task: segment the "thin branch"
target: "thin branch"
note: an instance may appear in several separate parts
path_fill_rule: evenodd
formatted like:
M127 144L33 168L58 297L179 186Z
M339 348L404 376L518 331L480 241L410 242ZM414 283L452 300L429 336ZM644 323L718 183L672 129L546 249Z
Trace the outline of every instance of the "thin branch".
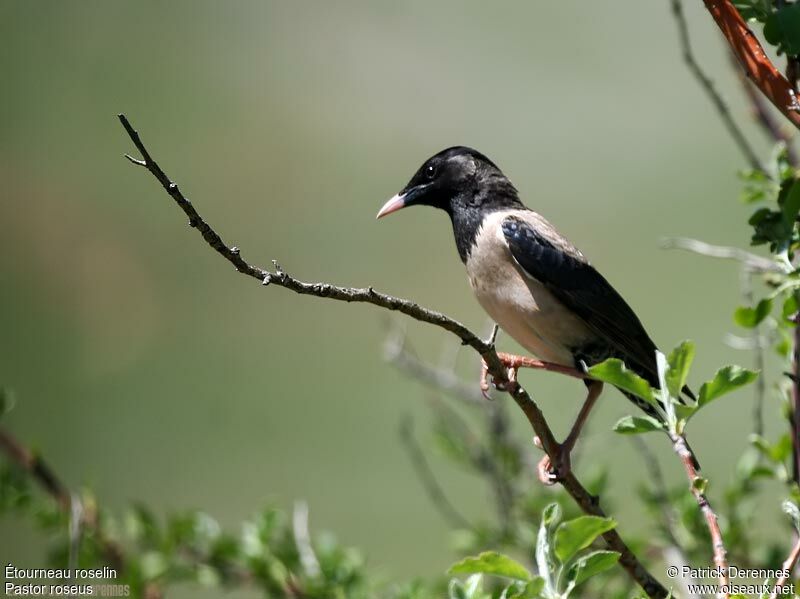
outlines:
M514 505L517 492L514 482L502 466L498 464L494 456L501 455L503 451L512 449L520 456L524 455L520 446L510 438L508 418L504 402L489 402L487 423L488 445L487 460L490 466L488 473L492 484L492 490L496 501L497 511L503 533L507 535L512 534Z
M31 477L37 482L42 489L54 499L62 511L69 513L71 506L71 496L70 492L47 463L39 456L35 454L16 440L11 434L0 428L0 447L11 460L28 472Z
M656 456L647 444L637 435L632 435L631 440L644 464L653 484L653 497L661 512L665 530L670 542L674 545L677 550L683 553L681 545L674 530L675 523L677 519L675 512L669 501L669 496L663 472Z
M498 410L502 410L500 402L491 402L484 399L488 412L488 431L489 443L488 447L483 444L478 436L474 434L467 420L456 410L446 403L433 397L432 403L440 420L454 433L459 435L459 439L468 449L467 453L471 464L476 470L485 476L493 496L499 524L505 536L511 532L512 520L516 490L512 480L498 463L495 457L498 444L504 442L507 431L501 429L505 427L505 422L498 422Z
M690 562L675 529L679 517L669 500L669 495L663 471L656 456L649 446L637 435L633 435L631 439L644 463L653 483L653 497L661 513L664 529L670 544L663 551L665 563L679 566L679 571L684 572L684 566L689 566ZM690 577L680 576L678 580L686 599L699 599L697 595L690 591L690 585L696 584L695 580Z
M410 347L407 341L407 336L404 329L398 326L394 332L387 336L384 346L384 356L387 361L408 375L431 387L438 389L458 399L474 405L481 405L486 402L476 384L471 385L463 382L451 368L436 368L419 359Z
M413 431L413 422L409 416L400 421L399 434L401 441L406 449L416 473L433 505L441 515L452 527L468 530L473 528L467 518L462 515L449 499L439 483L426 458L424 453L415 439Z
M180 190L177 184L172 182L148 152L137 133L124 115L120 114L118 118L144 159L138 160L126 154L126 158L135 165L144 167L154 176L188 217L190 227L197 229L210 246L232 264L241 273L261 281L265 285L276 285L302 295L310 295L339 301L369 303L386 309L398 311L419 321L435 325L459 337L464 345L470 346L486 361L493 377L500 382L507 381L506 372L499 359L492 343L484 341L462 324L439 312L427 309L414 302L375 291L372 287L362 288L348 288L325 283L309 283L298 280L283 271L277 261L273 261L274 272L250 264L243 259L238 247L226 245L214 229L207 224Z
M710 504L704 490L704 479L698 474L692 452L690 450L683 435L669 434L673 444L673 449L680 459L690 483L690 491L695 498L704 517L711 537L714 563L719 572L718 580L720 589L717 594L717 598L726 598L730 595L721 589L728 587L728 571L727 554L717 516Z
M679 237L668 237L661 240L661 249L679 249L709 257L736 261L741 263L748 269L755 273L778 272L783 272L779 265L771 260L735 247L713 245L696 239Z
M800 538L798 538L791 550L789 555L782 565L782 569L787 573L779 577L771 594L769 599L776 599L780 596L785 596L781 591L789 582L791 578L791 574L794 570L800 558Z
M706 75L697 62L693 53L687 23L683 11L681 0L671 0L672 13L678 29L682 55L685 63L712 102L729 133L742 153L753 169L764 171L757 154L750 144L746 137L735 121L725 100L717 90L712 80Z
M764 347L761 332L762 326L760 324L753 328L751 335L754 366L755 371L760 373L755 382L753 413L753 432L760 437L764 433L763 409L766 391ZM754 298L752 282L753 271L747 268L742 268L740 275L741 294L745 305L754 305Z
M502 446L512 448L522 456L522 448L510 438L505 407L501 402L486 401L476 384L469 385L461 380L453 370L453 359L448 360L449 368L435 368L420 360L408 343L404 327L396 327L396 331L386 339L385 352L387 360L401 369L407 375L473 406L485 408L489 447L485 448L474 442L469 443L474 446L470 458L475 468L486 476L495 500L499 522L504 533L510 533L515 490L512 482L495 463L492 453ZM409 436L405 440L417 473L433 502L443 514L454 512L439 498L444 496L413 437ZM445 421L451 423L462 421L461 429L468 429L460 414L437 400L434 404L436 411L448 411L440 417ZM446 514L445 518L453 524L458 520ZM412 435L401 426L401 438L406 431Z
M271 283L301 294L350 302L362 302L401 312L417 320L437 326L459 337L464 345L470 346L482 357L495 381L505 385L507 391L525 415L540 441L545 452L551 457L558 455L559 446L540 408L524 388L516 382L510 382L492 343L483 340L462 324L440 313L424 308L413 302L378 292L371 288L347 288L324 283L308 283L300 281L282 271L275 261L275 273L251 265L242 258L238 248L228 247L210 225L203 220L189 201L152 158L137 133L124 115L120 114L119 119L134 144L142 155L143 160L129 159L132 163L145 168L154 176L188 217L190 225L200 232L207 244L235 266L238 271L267 284ZM621 555L619 562L650 597L666 598L669 592L644 567L616 531L612 529L603 535L608 547ZM599 500L586 490L573 473L569 472L559 481L585 513L605 518L605 512L599 507Z
M792 85L774 65L756 37L747 25L730 0L702 0L712 16L744 70L746 75L764 95L791 123L800 128L800 115L798 101Z

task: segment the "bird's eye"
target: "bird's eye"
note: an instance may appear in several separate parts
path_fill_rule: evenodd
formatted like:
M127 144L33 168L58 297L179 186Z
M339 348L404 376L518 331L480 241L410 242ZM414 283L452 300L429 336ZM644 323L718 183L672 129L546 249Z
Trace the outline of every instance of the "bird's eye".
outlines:
M428 165L425 170L425 175L427 179L431 180L435 177L437 168L433 165Z

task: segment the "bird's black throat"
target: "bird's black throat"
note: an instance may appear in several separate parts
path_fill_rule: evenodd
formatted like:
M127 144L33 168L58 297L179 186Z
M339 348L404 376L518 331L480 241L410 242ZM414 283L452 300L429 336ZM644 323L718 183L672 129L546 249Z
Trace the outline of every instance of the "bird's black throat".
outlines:
M520 210L527 209L519 199L516 190L506 178L502 176L493 178L488 182L484 181L479 183L475 189L460 194L453 198L447 211L451 219L457 249L461 260L465 263L475 243L484 220L489 215L498 211L515 209Z
M451 219L456 246L461 260L465 263L476 241L477 236L485 217L492 212L481 208L469 206L454 210L449 210L448 213Z

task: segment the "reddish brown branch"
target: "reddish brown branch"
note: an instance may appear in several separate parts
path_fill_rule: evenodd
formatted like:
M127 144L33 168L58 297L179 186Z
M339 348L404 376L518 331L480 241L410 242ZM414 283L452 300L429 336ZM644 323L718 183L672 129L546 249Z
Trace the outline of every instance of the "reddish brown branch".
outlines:
M782 570L784 570L785 574L778 578L772 593L769 599L776 599L780 596L786 596L779 592L788 584L792 573L797 564L800 559L800 538L798 538L791 550L789 555L782 565Z
M517 383L509 384L507 371L503 366L492 341L484 341L465 326L441 313L427 309L411 301L381 293L371 288L349 288L323 283L305 283L282 271L274 261L274 272L249 264L243 259L238 248L227 246L216 231L202 218L191 203L154 160L144 145L140 137L124 115L120 114L118 118L144 159L140 160L125 155L131 162L148 170L157 180L188 217L190 225L198 230L207 244L236 267L239 272L267 284L273 284L301 294L349 302L362 302L397 311L417 320L437 326L459 337L464 345L471 346L484 360L495 381L505 385L508 392L523 411L548 456L557 456L560 448L541 410L524 388ZM619 562L650 597L664 599L669 595L664 586L649 573L615 530L602 534L609 548L620 553ZM599 505L599 499L588 492L571 472L558 481L586 514L606 517Z
M781 142L786 145L788 162L796 168L800 165L800 159L792 143L792 137L784 125L783 121L779 121L770 110L762 95L745 75L743 71L737 68L736 72L741 83L743 90L749 101L753 118L760 124L762 129L773 142ZM732 63L736 59L731 55Z
M800 128L800 112L795 92L791 84L770 60L757 38L749 28L730 0L702 0L711 14L737 59L742 66L747 76L780 112L797 127Z
M697 473L696 462L682 435L671 435L674 451L679 457L683 465L690 484L690 489L706 521L712 543L714 564L719 570L719 583L720 589L727 587L729 580L727 574L728 568L727 555L717 517L705 494L704 487L704 479ZM729 594L720 590L717 594L717 598L728 598Z

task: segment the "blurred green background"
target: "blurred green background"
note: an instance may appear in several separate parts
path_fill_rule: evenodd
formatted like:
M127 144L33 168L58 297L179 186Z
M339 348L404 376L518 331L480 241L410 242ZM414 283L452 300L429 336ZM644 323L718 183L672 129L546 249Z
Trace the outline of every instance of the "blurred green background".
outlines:
M451 561L449 530L432 508L396 436L399 421L412 413L440 480L467 515L489 518L486 489L445 462L430 444L423 388L382 361L387 315L374 308L303 297L241 277L207 247L151 176L121 157L134 149L114 116L126 112L155 156L217 230L256 264L267 265L273 257L298 278L376 287L442 310L474 328L485 328L484 315L470 294L445 215L418 208L375 223L375 212L430 154L455 143L475 146L499 163L527 201L575 241L631 303L663 349L690 337L698 343L694 386L728 361L751 365L751 356L723 344L740 293L737 266L659 249L662 236L682 235L742 246L749 236L735 172L745 166L710 104L683 65L667 2L366 2L0 2L2 85L0 131L0 281L0 381L20 399L5 425L43 453L71 486L91 485L103 505L115 510L141 500L159 512L200 507L231 527L268 503L288 508L297 497L309 501L312 530L333 529L344 543L361 546L373 570L397 579L442 573ZM610 464L614 494L607 499L625 534L647 526L630 495L646 475L631 443L609 431L614 420L632 409L619 393L608 391L582 444L577 473ZM698 418L689 433L714 488L728 479L751 426L752 389ZM686 6L697 54L760 149L768 149L749 117L717 31L698 1ZM578 408L583 386L548 374L524 373L522 378L562 433ZM42 541L30 524L0 520L0 563L42 566ZM409 335L420 352L435 361L453 341L440 331L410 323ZM779 521L777 501L769 501L761 512L765 525ZM463 355L460 366L466 378L478 375L473 356ZM671 480L682 476L676 460L663 460ZM766 416L776 431L777 402L770 401ZM651 438L663 458L669 450L661 439Z

